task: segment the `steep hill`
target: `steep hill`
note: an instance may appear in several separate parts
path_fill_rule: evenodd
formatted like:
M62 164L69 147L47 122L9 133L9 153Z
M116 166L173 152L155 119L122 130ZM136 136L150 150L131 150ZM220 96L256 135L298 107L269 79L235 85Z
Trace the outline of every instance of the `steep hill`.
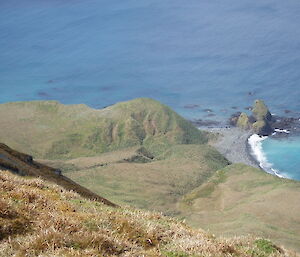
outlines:
M208 138L206 132L202 132L198 130L191 124L173 111L168 107L154 100L145 98L141 98L126 102L117 104L101 110L92 109L85 105L64 105L54 101L44 101L22 102L0 104L0 122L1 126L0 135L0 141L20 151L26 152L38 158L55 159L66 159L83 156L94 156L101 153L139 145L144 146L150 151L154 153L160 153L167 149L169 145L177 143L182 144L201 144L207 142Z
M47 183L40 179L23 178L0 170L0 257L15 256L58 256L63 257L72 256L89 257L98 256L147 256L151 257L160 256L170 257L179 256L251 256L255 257L266 256L278 257L282 256L296 256L262 238L244 237L228 239L218 238L201 230L193 230L183 223L177 220L165 217L157 213L141 211L129 208L114 208L92 201L87 200L73 192L67 191L57 185Z

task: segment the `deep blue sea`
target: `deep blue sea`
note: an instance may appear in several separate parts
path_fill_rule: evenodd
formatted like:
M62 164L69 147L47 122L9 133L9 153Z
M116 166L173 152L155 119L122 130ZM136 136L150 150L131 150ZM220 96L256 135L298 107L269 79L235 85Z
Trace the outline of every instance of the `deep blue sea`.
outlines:
M95 108L101 108L114 103L138 97L152 97L174 108L178 112L189 119L200 118L205 119L226 120L232 113L250 106L255 98L263 98L274 114L282 115L288 109L291 116L300 116L300 2L296 0L263 0L259 1L247 0L188 0L108 0L0 0L0 102L45 99L55 99L67 104L76 103L84 103ZM276 158L279 150L286 154L291 148L281 143L264 146L275 166L281 167ZM284 165L300 157L299 143L295 155L288 155ZM300 173L299 164L295 169ZM269 149L276 149L275 154Z

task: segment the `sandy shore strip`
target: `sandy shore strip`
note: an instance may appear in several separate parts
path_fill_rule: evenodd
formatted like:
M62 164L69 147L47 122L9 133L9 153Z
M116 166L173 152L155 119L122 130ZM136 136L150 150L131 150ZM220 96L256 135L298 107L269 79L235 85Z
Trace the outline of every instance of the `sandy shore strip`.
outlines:
M235 128L205 128L201 127L200 129L221 134L217 141L211 142L211 146L212 145L232 163L243 163L257 168L261 168L260 167L257 162L254 158L250 153L251 149L248 143L248 139L253 133L234 127Z

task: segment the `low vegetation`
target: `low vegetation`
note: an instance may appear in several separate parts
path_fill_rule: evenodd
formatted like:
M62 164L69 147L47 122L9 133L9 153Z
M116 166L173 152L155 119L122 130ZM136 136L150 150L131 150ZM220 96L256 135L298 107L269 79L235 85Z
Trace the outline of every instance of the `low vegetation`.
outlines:
M101 153L123 149L136 146L142 146L146 147L148 151L154 154L159 154L166 150L170 145L177 144L202 144L208 142L208 133L200 131L190 123L166 106L152 99L141 98L130 101L116 104L101 110L92 109L85 105L64 105L54 101L44 101L22 102L0 104L0 121L1 125L0 136L0 141L15 149L25 152L37 158L50 159L69 159L84 156L95 156Z
M182 216L194 227L200 227L211 231L219 235L223 235L227 236L249 234L270 238L275 242L282 244L296 251L300 252L300 207L299 203L300 195L300 182L279 178L255 168L241 164L232 164L218 171L204 183L187 194L183 197L178 206ZM257 241L259 247L268 248L267 241Z
M204 182L218 170L228 165L228 161L220 154L210 146L206 145L173 145L163 154L152 159L148 158L145 162L141 161L141 154L137 155L137 150L133 148L125 149L121 151L106 153L98 157L88 157L69 160L66 162L46 162L55 167L62 166L66 163L73 167L65 175L80 184L88 188L92 191L112 201L121 205L128 204L141 208L158 210L170 215L177 215L178 213L176 206L181 197Z
M200 131L169 108L154 100L142 98L114 105L101 110L92 109L84 105L64 105L54 101L41 101L0 104L0 140L15 149L29 153L10 157L11 161L7 167L7 156L0 151L0 165L25 175L39 176L68 190L73 190L85 198L96 200L112 205L117 204L121 206L129 205L140 208L162 212L167 215L183 219L191 226L206 229L220 236L251 235L264 238L269 238L274 242L300 252L300 206L299 202L300 196L299 182L280 179L245 165L231 164L212 147L207 144L208 140L216 140L217 135ZM194 254L187 248L193 240L182 243L176 248L170 246L176 237L172 237L166 241L160 241L159 245L145 249L138 244L134 246L137 252L144 249L149 256L177 256L186 256ZM7 227L3 234L6 239L5 234L12 232L14 234L31 233L32 224L28 216L19 216L18 209L11 208L12 213L7 213L12 222L17 221L18 226ZM270 241L251 241L251 249L246 256L257 256L276 255L279 250ZM254 110L255 115L268 120L270 115L260 100ZM136 214L135 219L142 218L144 213L121 208L108 213ZM66 255L82 248L77 241L67 246ZM132 256L129 249L133 249L131 244L118 254ZM105 213L111 209L100 204L98 211ZM114 229L115 239L123 245L123 240ZM164 224L176 224L167 219L161 218ZM240 120L240 124L247 127L247 120ZM79 207L74 199L67 203ZM149 221L148 216L144 219L152 224L158 224L153 220ZM89 202L85 200L84 205L97 206ZM35 158L40 158L39 162L33 161L31 155ZM52 250L64 248L54 245ZM138 225L145 228L149 226L144 223ZM62 175L55 174L61 169ZM152 243L157 239L150 237ZM162 249L161 245L169 245Z
M76 256L153 256L243 256L294 256L266 240L252 237L218 238L201 230L194 230L190 228L183 222L170 218L165 217L158 213L142 211L131 208L113 208L98 202L88 200L71 191L67 191L59 186L45 182L37 178L20 177L5 171L0 171L0 256L6 257L11 256L49 256L53 257Z
M97 157L89 157L70 160L58 163L52 162L48 163L55 167L66 163L71 168L64 174L80 184L122 206L127 204L141 208L160 211L166 214L183 219L191 226L206 229L216 234L225 236L244 235L250 234L270 238L274 241L296 251L300 251L300 215L300 207L299 203L300 195L300 182L279 178L252 167L240 164L231 164L212 148L207 145L175 145L163 154L149 162L145 163L123 161L135 155L135 149L129 149L116 152L106 153Z

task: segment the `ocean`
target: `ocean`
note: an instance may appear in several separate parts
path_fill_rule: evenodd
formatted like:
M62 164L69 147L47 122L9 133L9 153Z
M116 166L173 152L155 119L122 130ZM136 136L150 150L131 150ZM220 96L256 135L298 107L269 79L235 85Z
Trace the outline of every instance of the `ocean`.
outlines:
M300 116L300 92L299 88L300 76L300 2L296 0L277 1L273 0L255 1L183 0L109 0L74 0L70 1L52 0L0 0L0 102L54 99L66 104L84 103L94 108L101 108L118 102L140 97L151 97L168 105L188 119L210 119L224 122L233 112L245 110L257 98L264 99L274 114L281 115ZM288 142L269 139L262 146L269 160L278 168L285 167L290 170L289 162L294 162L294 157L279 164L276 157L278 152L287 153L291 148ZM292 171L300 173L300 168L294 167ZM298 145L299 137L292 140Z
M249 138L248 142L251 146L252 154L256 159L262 169L271 174L273 174L283 178L286 178L300 181L300 135L295 135L283 137L259 137L258 135L254 135Z

